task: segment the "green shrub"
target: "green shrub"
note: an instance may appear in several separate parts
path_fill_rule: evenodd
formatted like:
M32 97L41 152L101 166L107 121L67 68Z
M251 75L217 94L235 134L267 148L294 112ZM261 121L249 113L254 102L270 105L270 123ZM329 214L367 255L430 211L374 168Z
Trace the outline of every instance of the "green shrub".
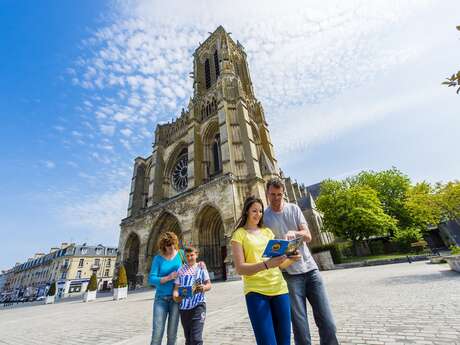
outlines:
M415 228L405 228L401 229L397 229L394 233L393 237L390 242L396 243L398 247L401 251L408 252L412 250L411 244L416 242L423 241L422 235L419 229Z
M459 255L460 253L460 246L455 246L453 245L448 248L451 250L451 254L454 255Z
M328 244L319 246L315 246L311 248L311 253L313 254L325 251L330 251L334 264L340 264L343 260L343 256L341 250L340 245L336 243L330 243L332 244Z
M372 255L380 255L384 254L384 245L382 241L371 241L369 244L369 245Z
M97 289L97 278L95 273L94 272L91 276L89 283L87 287L87 291L96 291Z
M52 282L49 289L47 293L47 296L54 296L56 293L56 283L54 282Z
M120 266L118 272L117 285L118 288L123 288L127 286L127 277L125 268L123 264L121 265Z

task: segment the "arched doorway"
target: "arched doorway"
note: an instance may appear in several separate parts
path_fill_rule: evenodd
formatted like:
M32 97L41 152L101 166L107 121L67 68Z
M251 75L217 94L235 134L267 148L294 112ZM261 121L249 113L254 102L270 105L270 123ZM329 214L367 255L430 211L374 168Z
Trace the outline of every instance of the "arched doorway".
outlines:
M125 267L127 276L128 284L131 288L131 286L135 287L137 281L139 262L139 252L140 242L139 238L135 233L131 233L128 238L125 245L123 256L124 260L123 263Z
M215 278L213 279L226 280L226 267L224 261L227 255L227 250L224 237L224 228L222 219L217 209L211 206L205 206L197 217L196 225L198 232L198 243L200 254L200 259L205 262L209 272L213 272Z
M175 233L179 239L180 243L182 240L182 233L178 219L172 214L168 212L163 212L159 217L152 229L149 238L147 245L146 258L146 274L148 275L150 272L151 264L154 256L158 254L159 249L157 245L158 239L161 232L171 231Z

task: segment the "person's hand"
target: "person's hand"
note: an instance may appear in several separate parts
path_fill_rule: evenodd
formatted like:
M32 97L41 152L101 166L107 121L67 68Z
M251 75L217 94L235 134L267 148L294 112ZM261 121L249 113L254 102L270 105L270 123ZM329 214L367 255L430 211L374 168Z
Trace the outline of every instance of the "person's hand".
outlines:
M200 261L199 260L198 265L201 269L207 269L206 265L204 261Z
M298 250L296 250L293 254L288 256L288 259L295 262L300 260L302 257Z
M197 286L196 284L195 291L198 292L204 292L204 290L205 288L203 284L198 284Z
M268 267L271 268L277 267L281 265L287 258L287 256L286 255L282 255L280 256L274 257L270 259L265 262Z
M293 231L292 230L288 231L285 235L285 239L288 240L292 240L296 238L297 236L297 231Z
M182 301L182 297L180 296L178 295L180 294L173 294L173 300L177 303L181 303Z
M168 277L168 281L170 281L176 279L176 278L178 274L175 270L174 272L172 272L166 277Z

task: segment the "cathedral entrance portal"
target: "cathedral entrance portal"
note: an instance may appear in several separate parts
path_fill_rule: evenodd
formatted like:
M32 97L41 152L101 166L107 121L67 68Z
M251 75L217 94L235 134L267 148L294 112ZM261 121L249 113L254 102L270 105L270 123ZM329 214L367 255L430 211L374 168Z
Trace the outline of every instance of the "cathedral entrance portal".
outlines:
M208 271L214 273L214 279L226 280L226 267L224 261L227 254L224 237L224 231L223 222L219 212L216 208L207 205L198 215L196 223L198 234L200 256L199 260L203 260L206 264Z
M159 254L159 249L157 244L160 233L168 231L173 232L177 235L180 243L182 242L182 233L178 219L172 214L168 212L163 212L159 217L152 229L150 235L147 246L146 259L146 271L147 277L150 272L151 265L153 257Z
M136 278L138 273L139 261L139 250L140 244L139 237L135 233L131 233L126 243L123 255L124 259L124 264L126 271L128 283L130 287L136 285Z

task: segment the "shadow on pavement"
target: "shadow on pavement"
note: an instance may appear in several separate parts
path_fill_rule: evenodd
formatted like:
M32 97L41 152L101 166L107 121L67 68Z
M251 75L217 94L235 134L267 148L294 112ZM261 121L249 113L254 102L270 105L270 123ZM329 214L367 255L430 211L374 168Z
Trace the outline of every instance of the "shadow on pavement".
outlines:
M451 280L455 280L460 282L460 276L459 272L443 270L436 273L425 274L411 275L389 277L379 281L384 284L425 284L440 281Z

